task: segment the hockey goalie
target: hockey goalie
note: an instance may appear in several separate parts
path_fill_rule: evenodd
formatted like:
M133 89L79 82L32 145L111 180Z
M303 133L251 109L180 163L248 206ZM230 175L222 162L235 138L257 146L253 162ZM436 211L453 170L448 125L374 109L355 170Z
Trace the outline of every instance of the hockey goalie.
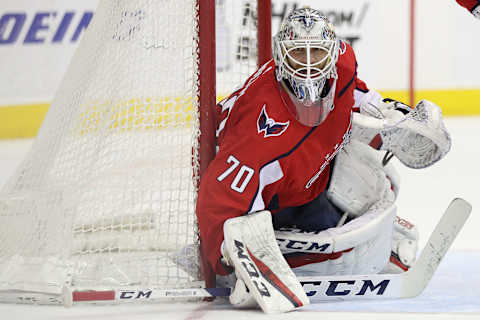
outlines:
M286 17L274 39L274 59L261 67L240 88L217 105L217 135L218 151L201 180L197 204L197 211L203 252L219 279L234 288L229 300L236 307L259 307L266 313L285 312L307 305L309 301L296 276L315 275L337 275L405 272L416 258L418 233L414 225L398 217L395 202L399 189L399 177L389 160L395 155L405 166L420 169L430 166L442 158L450 149L450 137L443 123L440 108L430 101L422 100L413 108L399 102L383 98L357 77L357 63L352 46L337 38L332 25L318 10L302 8L293 11Z

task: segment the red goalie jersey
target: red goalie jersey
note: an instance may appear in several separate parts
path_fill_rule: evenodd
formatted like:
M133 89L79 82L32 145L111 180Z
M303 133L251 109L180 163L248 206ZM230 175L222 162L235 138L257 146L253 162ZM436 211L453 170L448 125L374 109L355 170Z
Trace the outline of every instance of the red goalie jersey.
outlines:
M356 77L356 59L352 48L343 41L340 46L340 55L336 65L338 75L333 109L324 122L315 127L301 125L287 109L292 102L277 80L275 74L275 65L273 60L264 65L243 84L245 85L217 105L217 125L218 153L202 177L197 202L197 213L203 248L211 265L218 274L226 274L220 260L220 247L223 240L223 224L227 219L266 209L281 209L305 204L313 200L326 189L329 180L330 162L348 140L350 135L355 98L368 91L366 85Z

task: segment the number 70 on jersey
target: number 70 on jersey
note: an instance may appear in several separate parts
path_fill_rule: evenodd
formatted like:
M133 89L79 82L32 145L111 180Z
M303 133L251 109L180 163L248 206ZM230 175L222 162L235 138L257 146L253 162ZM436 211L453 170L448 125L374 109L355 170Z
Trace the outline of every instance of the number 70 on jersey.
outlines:
M245 165L241 165L239 160L232 155L230 155L226 161L230 166L219 176L217 178L218 181L221 182L226 178L232 174L236 174L230 186L231 189L239 193L243 193L254 174L255 170L252 168Z

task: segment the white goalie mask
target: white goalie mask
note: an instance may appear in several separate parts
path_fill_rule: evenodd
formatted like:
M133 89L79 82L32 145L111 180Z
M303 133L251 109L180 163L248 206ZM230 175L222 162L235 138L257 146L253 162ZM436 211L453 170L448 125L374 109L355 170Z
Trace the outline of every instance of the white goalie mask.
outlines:
M336 67L339 51L339 42L334 31L333 25L319 11L309 8L301 8L290 13L283 21L279 31L274 37L274 58L276 65L276 79L281 82L282 86L288 93L295 107L293 111L289 109L300 123L309 126L315 126L324 121L333 107L337 75Z

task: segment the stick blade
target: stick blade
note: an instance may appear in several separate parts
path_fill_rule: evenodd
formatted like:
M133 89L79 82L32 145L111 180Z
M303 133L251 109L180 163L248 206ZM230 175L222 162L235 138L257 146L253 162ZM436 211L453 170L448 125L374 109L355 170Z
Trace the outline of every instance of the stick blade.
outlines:
M472 205L468 202L465 200L461 198L456 198L451 201L451 202L448 208L447 207L447 211L451 210L455 212L455 214L463 217L463 223L466 223L465 222L469 216L472 210Z
M472 205L462 198L454 198L451 202L432 233L418 260L411 269L407 272L410 279L409 283L414 283L417 285L409 285L405 297L413 297L418 295L424 290L453 242L464 225L470 214L472 209Z

